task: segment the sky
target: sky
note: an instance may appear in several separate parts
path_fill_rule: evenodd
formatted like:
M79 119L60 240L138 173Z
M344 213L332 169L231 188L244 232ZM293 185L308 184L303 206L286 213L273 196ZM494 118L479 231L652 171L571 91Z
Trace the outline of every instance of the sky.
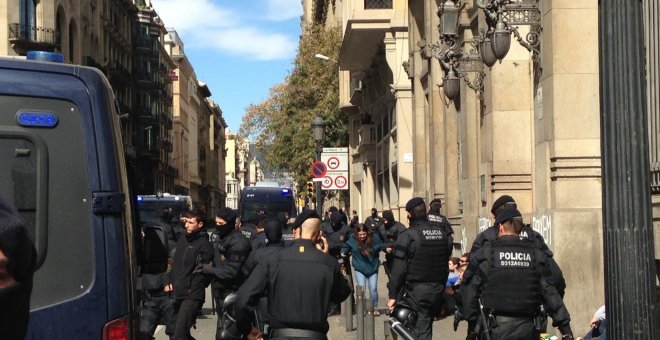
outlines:
M303 10L300 0L151 0L153 6L165 25L176 30L184 44L184 51L193 66L198 80L207 84L212 94L211 99L218 104L231 131L237 132L246 108L250 104L256 104L267 98L271 87L282 82L292 68L300 33L300 19Z

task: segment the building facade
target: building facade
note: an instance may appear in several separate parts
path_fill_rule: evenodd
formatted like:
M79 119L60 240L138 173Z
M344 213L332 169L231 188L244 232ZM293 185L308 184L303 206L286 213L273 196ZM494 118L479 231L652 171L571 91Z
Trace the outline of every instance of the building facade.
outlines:
M168 32L149 0L84 0L75 2L59 0L8 0L0 2L0 55L23 56L30 50L62 52L65 62L95 67L104 72L114 91L122 128L128 171L132 179L131 186L134 194L179 193L189 194L194 190L196 202L209 209L224 205L224 130L226 126L219 106L208 99L210 91L206 85L199 83L192 67L183 53L183 45L175 31Z
M248 166L247 162L249 153L249 144L245 139L226 129L225 133L226 143L226 158L225 162L226 186L226 206L230 208L237 209L241 194L243 188L248 185Z
M449 45L438 30L445 1L388 1L346 0L335 3L334 9L342 23L343 38L340 54L340 101L342 109L350 111L350 184L351 204L363 217L371 207L393 210L405 222L403 207L410 197L439 198L443 204L442 211L455 226L455 253L469 251L475 235L494 223L489 211L494 200L505 194L515 198L526 222L543 235L563 270L569 286L565 300L576 325L587 324L592 312L604 301L599 102L598 0L572 2L523 0L514 2L537 5L536 9L523 15L509 14L508 21L521 21L517 26L523 45L512 36L510 52L490 69L472 58L477 50L473 44L488 27L485 15L474 0L454 1L461 5L457 40L461 43L460 88L458 96L451 100L444 93L446 61L441 58ZM660 106L657 91L659 54L658 49L658 4L646 0L647 42L651 175L656 243L660 242L660 191L657 182L659 152L657 135ZM324 1L311 1L302 3L314 19L321 20L329 15L314 16L315 5ZM539 37L539 46L531 45L528 36ZM529 23L538 18L539 30ZM656 258L660 258L660 247L656 247Z

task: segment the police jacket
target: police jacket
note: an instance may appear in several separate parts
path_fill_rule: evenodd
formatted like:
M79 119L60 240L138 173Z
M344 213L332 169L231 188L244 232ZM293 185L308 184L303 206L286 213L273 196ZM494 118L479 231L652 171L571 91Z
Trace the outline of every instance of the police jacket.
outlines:
M242 271L244 277L247 278L254 269L258 263L262 263L271 256L275 252L280 251L285 245L281 242L277 243L267 243L262 247L255 249L251 251L243 266Z
M383 223L380 227L378 233L381 238L385 244L386 247L393 247L397 239L402 232L406 230L405 226L399 222L393 220L393 223Z
M453 227L452 229L451 224L449 221L444 215L432 213L428 213L428 219L430 222L437 223L443 230L449 236L453 235Z
M330 249L329 254L335 258L339 258L341 254L341 249L346 246L346 242L352 233L352 231L347 225L342 223L339 227L333 227L330 222L323 222L321 226L322 231L326 238Z
M264 262L259 262L251 274L238 291L238 299L236 303L235 316L240 329L246 334L251 330L251 311L256 306L258 297L266 291L268 302L268 317L272 329L290 328L314 331L327 334L329 327L327 316L331 302L338 304L346 299L351 292L347 281L340 272L340 265L335 259L318 250L312 240L302 239L297 239L290 245L271 255Z
M496 315L524 317L533 318L538 310L540 305L544 303L549 314L552 318L554 326L565 330L569 327L570 317L561 297L552 283L552 275L549 263L550 257L538 248L532 240L515 236L503 236L486 244L471 257L476 263L476 271L468 277L464 276L463 281L462 293L463 317L472 322L477 322L480 313L478 298L482 301L485 310Z
M528 225L524 225L520 234L520 237L529 239L533 241L539 250L545 253L549 259L548 261L552 272L551 284L555 286L562 297L563 297L565 291L566 285L561 269L554 259L552 251L548 247L542 235ZM486 244L497 238L498 232L498 228L493 226L488 228L476 236L470 251L470 257L468 267L464 275L469 276L471 272L475 271L476 262L473 259L473 255Z
M263 231L261 232L257 232L255 236L251 241L251 249L254 250L262 247L266 245L267 241L266 235Z
M171 226L167 223L151 222L144 222L142 229L142 238L141 259L140 263L141 269L141 288L147 290L157 290L162 291L164 286L171 283L170 270L171 272L171 261L175 252L176 242L175 236Z
M187 299L204 300L205 296L205 289L211 279L200 272L195 272L197 268L200 264L208 263L213 260L213 248L208 239L207 233L201 230L191 234L187 234L177 242L177 251L174 255L172 273L171 273L174 292L175 297L180 300Z
M249 240L239 231L233 230L223 237L220 237L220 233L216 230L211 236L211 240L214 250L213 264L214 263L212 287L216 293L229 290L234 291L238 288L244 279L242 272L243 266L251 250L251 246Z
M257 233L256 225L251 223L242 223L240 227L240 231L247 239L251 241L256 237Z
M378 230L381 225L383 222L383 218L379 216L370 216L366 218L364 223L370 230L374 231Z
M294 241L294 237L292 225L291 224L287 224L287 225L282 231L282 241L284 245L287 245Z
M385 247L377 233L372 236L372 242L371 253L365 256L359 249L358 242L354 235L352 233L345 245L341 250L342 254L352 254L352 259L351 261L354 269L368 277L375 273L377 273L380 265L379 254Z
M400 235L394 246L393 255L393 265L390 279L389 298L396 299L406 283L436 283L444 286L448 275L448 263L451 247L447 239L447 235L435 224L428 221L425 216L422 218L411 220L411 226Z

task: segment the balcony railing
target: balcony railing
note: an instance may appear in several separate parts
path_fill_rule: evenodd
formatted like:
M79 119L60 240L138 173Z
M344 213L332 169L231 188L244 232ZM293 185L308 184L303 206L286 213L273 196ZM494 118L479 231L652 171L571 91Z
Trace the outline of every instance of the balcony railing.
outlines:
M52 50L60 44L60 34L53 29L44 27L30 25L26 25L18 23L12 23L8 25L9 31L9 41L16 47L22 50L36 49L38 48L46 50Z
M365 0L364 3L364 8L367 9L392 9L393 7L392 5L393 1L391 0Z

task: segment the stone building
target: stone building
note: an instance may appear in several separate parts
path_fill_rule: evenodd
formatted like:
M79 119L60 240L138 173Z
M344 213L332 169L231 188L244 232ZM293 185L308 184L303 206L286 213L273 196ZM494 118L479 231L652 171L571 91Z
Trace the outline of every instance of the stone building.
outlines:
M587 324L592 313L604 300L599 105L598 0L572 2L524 0L513 1L529 8L524 12L507 12L509 22L515 22L522 45L512 36L510 52L492 67L483 66L477 47L488 27L485 12L472 0L454 1L356 0L334 1L303 1L307 19L321 20L332 16L316 11L323 8L332 10L341 20L343 39L339 58L341 107L350 111L351 203L363 216L373 205L379 210L399 211L399 219L406 221L402 208L410 197L439 198L443 203L442 211L454 225L456 253L468 251L476 234L493 223L489 210L494 200L505 194L515 198L527 222L543 235L565 273L568 285L566 300L576 325ZM660 239L660 201L658 135L660 108L657 91L659 54L657 45L659 4L645 0L647 36L651 175L657 243ZM460 8L456 39L461 57L453 60L446 53L452 42L439 31L444 5L456 4ZM459 94L451 100L444 94L449 60L461 63L452 65L459 77ZM660 258L660 247L656 246L656 258Z

